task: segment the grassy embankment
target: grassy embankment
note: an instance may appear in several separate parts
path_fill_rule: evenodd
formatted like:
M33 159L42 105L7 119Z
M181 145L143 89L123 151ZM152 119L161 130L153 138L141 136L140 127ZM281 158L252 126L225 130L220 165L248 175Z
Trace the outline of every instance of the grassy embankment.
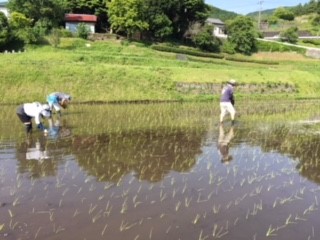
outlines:
M189 57L187 61L180 61L176 59L176 54L155 51L148 46L136 43L123 43L115 41L105 42L88 42L91 46L86 46L86 41L77 39L63 39L58 49L46 46L30 48L25 52L20 54L0 54L0 61L1 74L0 79L0 104L28 102L33 101L45 101L45 96L52 91L64 91L72 94L75 102L100 101L180 100L195 100L212 99L219 96L207 95L198 95L178 92L176 86L177 82L222 83L231 78L237 79L241 83L261 84L272 83L278 83L295 85L299 92L295 94L279 94L275 95L257 94L250 94L250 98L268 97L293 98L316 98L320 96L320 69L318 60L309 59L295 53L273 53L257 54L250 57L252 59L267 59L279 61L279 65L273 65L228 61L224 59L212 59L196 57ZM245 94L238 93L238 97L246 97Z

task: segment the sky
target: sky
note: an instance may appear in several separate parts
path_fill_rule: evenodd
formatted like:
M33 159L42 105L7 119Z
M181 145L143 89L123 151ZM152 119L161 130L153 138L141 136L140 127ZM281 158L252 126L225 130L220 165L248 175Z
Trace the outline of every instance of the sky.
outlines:
M311 0L244 0L240 1L232 0L205 0L205 3L218 8L229 11L234 12L241 14L247 14L251 12L255 12L255 11L272 9L280 7L289 6L295 6L301 3L302 4L308 3Z

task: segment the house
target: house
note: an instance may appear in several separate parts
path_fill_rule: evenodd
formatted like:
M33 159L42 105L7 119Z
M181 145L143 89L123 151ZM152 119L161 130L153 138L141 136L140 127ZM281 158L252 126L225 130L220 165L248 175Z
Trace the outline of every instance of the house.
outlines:
M97 20L97 16L93 15L83 14L65 14L65 28L71 32L75 33L76 31L77 33L77 28L80 23L83 23L88 26L90 33L95 33L95 27Z
M211 18L209 18L204 22L208 25L212 25L214 26L213 35L219 37L225 38L228 36L225 33L225 24L219 19Z
M0 12L3 12L8 19L9 16L9 11L7 7L8 2L7 1L5 2L0 2Z

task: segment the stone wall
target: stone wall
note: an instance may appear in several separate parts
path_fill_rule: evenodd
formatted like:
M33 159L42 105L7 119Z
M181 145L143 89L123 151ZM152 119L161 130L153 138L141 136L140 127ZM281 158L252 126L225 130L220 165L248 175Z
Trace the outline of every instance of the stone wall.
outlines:
M317 49L308 49L306 52L306 56L317 59L320 59L320 48L319 50Z

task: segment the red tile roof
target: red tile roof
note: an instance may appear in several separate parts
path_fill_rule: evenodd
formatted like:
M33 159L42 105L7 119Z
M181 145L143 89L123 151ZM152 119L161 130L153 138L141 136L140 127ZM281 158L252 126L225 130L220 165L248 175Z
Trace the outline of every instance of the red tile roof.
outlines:
M93 15L81 14L65 14L65 21L70 22L97 22L97 16Z

